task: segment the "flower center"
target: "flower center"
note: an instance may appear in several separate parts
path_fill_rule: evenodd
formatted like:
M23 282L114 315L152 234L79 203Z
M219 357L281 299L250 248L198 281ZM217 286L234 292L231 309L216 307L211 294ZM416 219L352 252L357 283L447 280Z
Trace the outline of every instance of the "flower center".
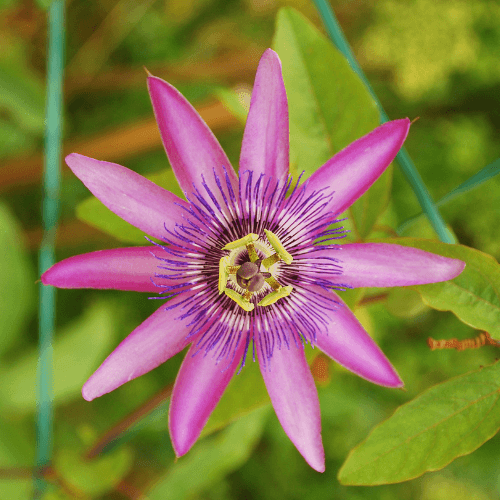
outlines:
M256 306L268 306L289 295L293 288L289 286L282 286L273 275L277 262L291 263L293 258L286 250L276 235L270 231L264 230L268 241L274 252L264 243L259 241L259 235L251 233L224 246L222 250L229 251L229 254L221 258L219 264L219 278L218 285L219 295L224 293L246 311L252 311L256 305L250 302L253 294L262 290L267 284L273 291L266 295L258 302ZM242 293L227 287L229 280L240 289ZM264 255L263 259L259 254Z

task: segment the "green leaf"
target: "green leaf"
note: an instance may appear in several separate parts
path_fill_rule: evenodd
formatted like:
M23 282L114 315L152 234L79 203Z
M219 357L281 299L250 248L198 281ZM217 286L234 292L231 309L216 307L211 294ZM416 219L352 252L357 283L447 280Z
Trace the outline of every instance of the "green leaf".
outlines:
M247 106L245 101L251 96L241 91L239 92L221 87L214 92L217 97L228 111L245 125L249 109L249 105Z
M130 243L140 245L148 244L144 237L145 233L136 228L113 213L96 198L92 196L77 205L76 210L76 214L77 218L125 243ZM172 169L164 169L166 170L146 176L151 181L184 199L183 194L178 184Z
M83 316L56 335L53 356L54 361L53 380L53 393L55 402L59 403L80 397L81 387L112 347L114 339L114 327L113 310L108 303L100 302L87 309ZM0 387L0 402L10 411L34 411L36 404L35 385L38 360L38 354L34 349L22 358L8 366L3 366L1 374L2 383Z
M35 303L35 274L21 237L22 232L18 222L8 208L0 202L0 291L0 309L2 316L0 323L0 354L6 351L17 337L20 331L29 319L29 313L33 310Z
M470 191L480 186L500 173L500 158L499 158L482 169L438 201L435 205L441 206ZM401 234L410 226L411 226L425 217L422 213L405 221L397 228L397 232Z
M214 410L202 432L202 437L226 426L231 422L248 413L254 410L270 403L269 397L257 362L253 363L251 353L248 353L245 365L240 373L234 375L229 385L225 391L220 401Z
M73 449L62 449L57 452L55 457L54 464L55 468L67 483L81 491L90 495L100 495L111 490L124 478L131 468L133 464L133 457L131 452L127 447L122 447L103 456L90 460L83 459L80 452Z
M13 479L8 479L2 478L0 481L0 498L4 499L15 500L27 500L32 498L32 489L33 481L31 478Z
M456 458L470 453L496 434L500 426L500 363L495 364L453 379L428 390L410 402L397 409L393 416L375 428L364 442L352 450L339 473L340 482L347 485L373 485L399 482L415 478L426 472L441 469Z
M6 109L19 125L31 132L40 135L42 134L44 128L45 110L45 97L42 82L27 68L4 62L0 62L0 105Z
M0 421L0 463L3 467L10 466L25 466L33 462L35 457L35 438L31 434L30 425L25 426L25 422L15 421L10 421L1 416Z
M161 500L193 498L232 472L238 469L246 462L261 436L270 408L266 407L255 411L240 419L218 434L197 443L193 449L170 467L165 477L156 484L148 494L149 500Z
M39 7L40 8L44 10L48 10L49 7L53 0L36 0L36 2Z
M20 150L29 150L33 145L33 138L28 135L16 124L10 120L6 120L0 117L0 158L17 155Z
M460 195L478 187L500 173L500 158L499 158L482 169L466 181L453 190L447 195L442 198L438 203L438 205L442 205Z
M146 176L146 178L153 182L159 186L169 191L177 196L182 199L185 199L184 195L178 183L173 170L170 168L165 169Z
M389 289L386 305L387 309L393 316L410 319L419 316L429 308L424 304L420 295L413 287L395 287Z
M388 205L391 192L391 187L393 171L392 163L377 181L371 186L369 190L354 203L348 210L347 215L351 224L352 230L357 241L363 241L371 232L375 224Z
M294 160L294 175L305 170L306 178L313 173L337 152L378 126L380 117L375 103L364 84L351 68L344 57L310 22L294 9L285 7L279 10L273 46L280 56L289 105L291 156ZM370 232L376 220L387 205L393 171L389 169L351 209L350 215L358 239L364 239Z
M76 208L76 217L86 223L114 237L118 240L126 243L130 243L138 245L143 245L147 243L144 237L145 235L142 231L133 226L116 215L106 207L96 198L93 196L79 203Z
M500 339L500 266L492 256L471 248L461 245L451 245L435 241L409 238L394 238L384 242L414 247L448 257L459 259L466 262L465 270L456 278L445 282L416 286L415 288L420 294L424 302L432 308L445 311L451 311L463 322L477 329L487 331L493 338Z
M379 117L377 109L364 85L356 75L340 52L304 17L294 9L284 7L278 13L273 46L282 61L282 70L289 103L290 131L290 140L293 147L298 149L298 169L305 172L308 177L332 156L351 142L367 133L378 125Z

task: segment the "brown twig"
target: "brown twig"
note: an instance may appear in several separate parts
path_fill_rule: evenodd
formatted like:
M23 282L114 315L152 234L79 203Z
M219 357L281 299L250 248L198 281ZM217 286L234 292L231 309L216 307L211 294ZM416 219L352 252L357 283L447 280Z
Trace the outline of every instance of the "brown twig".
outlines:
M396 230L391 227L387 225L374 225L373 230L373 231L377 231L384 232L396 238L401 236L396 232Z
M378 303L383 302L387 299L388 295L388 293L384 293L380 294L371 296L363 297L359 303L357 305L361 307Z
M95 444L84 454L84 458L89 460L99 455L104 448L136 423L147 415L168 398L170 397L173 386L172 384L167 386L156 394L142 405L124 418L101 436Z
M213 80L228 85L244 82L252 83L259 60L264 49L259 47L222 55L210 60L192 61L179 64L148 64L148 70L154 75L171 82L185 82ZM116 90L118 84L120 89L144 86L145 77L142 65L137 67L116 67L96 75L91 82L75 71L74 75L69 75L65 83L65 93L69 95L82 92Z
M429 337L427 343L431 350L451 349L455 349L460 351L468 349L476 349L485 345L492 345L500 348L500 342L497 341L491 338L488 332L482 332L476 338L465 339L460 341L455 338L440 340L436 340Z
M115 487L115 490L125 496L131 500L147 500L147 496L136 487L127 482L123 480Z
M92 79L107 61L112 53L122 41L139 22L154 2L154 0L142 0L140 3L135 0L118 0L103 20L100 25L96 28L67 65L66 70L68 75L79 73L79 78L85 83Z
M43 477L49 482L59 487L63 491L71 498L81 500L91 500L91 497L79 489L72 485L67 482L53 467L49 466L44 469Z
M72 498L84 500L90 500L90 497L66 482L52 466L44 466L39 468L35 467L26 467L20 466L18 467L12 467L0 468L0 479L29 479L35 477L43 478L48 482L57 486Z
M58 248L65 247L67 248L79 246L87 243L108 241L112 243L120 243L108 234L97 229L83 222L76 220L70 220L59 225L56 238L56 245ZM25 232L25 238L28 248L33 249L38 249L41 243L43 232L41 227L37 227Z
M160 148L162 144L158 128L154 119L148 119L113 129L107 132L101 132L91 137L66 142L63 149L63 156L74 152L108 161L116 161ZM27 157L18 157L5 161L0 170L0 192L11 190L36 183L41 180L43 159L41 152ZM214 131L240 127L240 121L233 115L219 102L211 102L197 107L198 112L210 128ZM63 165L63 174L69 173L69 168Z
M4 479L29 478L33 476L35 469L32 467L25 467L19 466L21 467L6 467L0 468L0 479Z

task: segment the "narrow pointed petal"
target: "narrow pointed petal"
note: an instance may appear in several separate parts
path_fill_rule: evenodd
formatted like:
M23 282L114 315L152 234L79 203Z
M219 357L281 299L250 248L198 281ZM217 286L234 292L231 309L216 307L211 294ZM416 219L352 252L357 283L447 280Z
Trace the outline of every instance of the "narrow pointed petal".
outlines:
M304 354L304 350L301 345L297 347L292 343L289 350L283 344L280 350L275 346L272 357L265 367L259 358L259 363L264 380L276 414L285 432L309 465L320 473L325 471L325 461L321 435L321 425L319 401L316 387Z
M389 165L397 154L407 136L411 121L407 118L385 123L349 145L334 156L312 175L308 181L308 192L328 187L330 192L334 192L329 210L334 213L339 213L345 210L350 206L373 184Z
M164 189L131 170L117 164L93 159L76 153L72 153L66 157L66 163L75 174L96 197L115 214L146 233L159 239L167 235L164 224L172 231L175 226L175 222L181 222L186 213L182 206L187 207L186 202Z
M224 391L234 374L244 352L245 342L240 342L234 353L229 360L223 359L217 364L211 352L205 355L205 349L201 349L194 344L190 348L182 364L173 389L169 411L169 431L176 456L181 456L188 452L198 438L210 415L220 399Z
M148 87L154 111L164 146L170 163L181 188L188 197L193 191L193 186L205 194L205 190L202 185L203 177L215 196L219 199L219 191L214 179L214 171L221 180L225 179L225 168L233 188L237 192L238 181L234 170L217 140L211 131L190 103L170 84L159 78L151 76L148 79Z
M289 165L289 130L287 97L283 81L280 61L277 54L272 49L267 49L260 60L255 79L251 100L250 109L247 120L242 145L240 160L240 171L250 170L254 172L257 179L260 174L270 175L279 180L288 175Z
M161 273L157 266L162 264L154 255L162 251L153 246L141 247L121 248L109 250L102 250L71 257L57 263L44 273L41 277L42 284L55 286L59 288L79 288L112 289L132 291L158 293L162 291L161 285L168 285L179 284L180 280L175 280L155 277L155 273Z
M187 325L189 319L178 319L182 314L182 305L170 310L165 310L167 306L171 306L186 299L186 293L170 300L167 304L163 303L160 308L129 334L105 360L83 386L82 395L88 401L114 390L125 383L138 377L152 370L185 348L192 339L186 339L189 332Z
M384 354L368 334L344 302L334 292L328 292L314 286L314 292L330 298L332 293L339 305L337 310L329 313L328 318L327 332L319 331L317 335L316 345L327 355L346 368L369 381L386 387L400 387L404 385L396 371Z
M449 258L438 255L415 248L392 244L378 243L343 244L338 250L322 250L315 253L315 257L328 257L338 259L343 273L333 280L354 287L383 287L406 286L432 283L450 280L459 275L465 267L465 263L461 260Z

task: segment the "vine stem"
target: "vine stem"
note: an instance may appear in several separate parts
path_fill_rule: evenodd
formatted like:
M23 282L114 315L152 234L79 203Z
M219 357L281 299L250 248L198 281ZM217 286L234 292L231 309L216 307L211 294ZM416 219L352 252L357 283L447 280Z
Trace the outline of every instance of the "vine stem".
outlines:
M39 270L41 274L55 263L55 241L59 211L59 205L63 92L64 38L64 0L54 0L50 5L48 13L47 83L46 90L46 120L42 211L43 237L39 253ZM39 348L37 379L37 425L36 470L41 470L49 466L52 456L53 413L52 344L55 321L55 287L40 285L39 310ZM46 489L46 482L41 475L35 473L33 499L39 499Z
M107 449L115 441L129 431L141 420L145 417L150 414L170 397L173 389L172 383L161 390L151 398L116 424L101 436L97 441L84 455L84 459L91 460L97 457Z
M452 233L448 229L422 178L405 148L402 148L397 156L398 161L404 175L416 196L421 207L441 241L447 243L456 243L455 239ZM326 30L330 38L337 48L346 58L354 71L364 83L378 107L382 124L390 120L369 82L366 76L356 60L348 42L345 37L332 8L327 0L313 0L319 12Z

